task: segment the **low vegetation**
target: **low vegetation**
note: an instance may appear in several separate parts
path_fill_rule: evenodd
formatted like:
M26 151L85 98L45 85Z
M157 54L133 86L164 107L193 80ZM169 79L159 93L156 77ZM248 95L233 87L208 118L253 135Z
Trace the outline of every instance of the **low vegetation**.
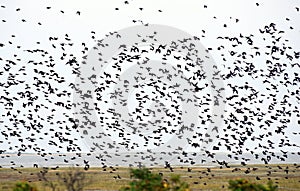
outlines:
M130 177L134 179L128 184L130 185L121 188L120 191L190 191L188 183L184 182L181 181L179 175L171 175L170 180L164 179L163 180L163 176L159 174L153 173L148 169L144 168L142 169L131 169Z
M33 186L31 185L27 182L23 182L25 181L16 183L15 188L14 186L13 191L37 191L37 189Z
M149 187L153 187L159 190L212 190L239 191L246 190L247 186L255 191L259 189L272 191L277 189L278 191L291 190L300 190L300 166L296 164L284 165L263 165L231 166L230 168L210 167L195 167L191 168L185 167L175 167L171 170L167 168L160 167L145 169L131 169L120 167L115 167L91 168L86 171L82 168L59 168L55 169L39 168L21 168L16 170L12 170L8 168L4 168L0 169L0 191L24 191L22 189L44 191L67 191L70 186L68 184L77 182L80 186L72 190L90 191L109 190L117 191L121 190L125 191L143 188L150 190Z
M129 182L129 185L122 187L119 191L190 191L188 183L180 181L180 175L171 175L169 180L163 178L161 174L152 173L149 169L144 168L142 169L131 169L130 176L133 180ZM233 191L276 191L279 187L275 185L270 180L267 185L259 184L249 181L245 179L237 179L235 180L229 180L229 184L228 188ZM73 169L63 173L63 176L59 176L63 182L63 184L68 191L82 191L84 186L84 177L83 172L77 169ZM17 183L13 191L37 191L37 189L26 182ZM51 186L54 184L49 184L51 181L44 179L46 185L50 186L51 190L56 190L57 186Z
M245 179L239 179L235 180L229 180L229 186L228 188L233 191L275 191L279 188L277 187L279 186L273 185L272 181L270 181L266 184L268 185L259 184L254 182L251 182Z

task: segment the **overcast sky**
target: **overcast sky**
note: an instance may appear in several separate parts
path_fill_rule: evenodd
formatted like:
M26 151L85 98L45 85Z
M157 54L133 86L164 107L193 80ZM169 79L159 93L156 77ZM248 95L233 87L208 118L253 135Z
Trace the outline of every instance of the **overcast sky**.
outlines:
M219 44L224 42L217 39L218 36L237 36L254 34L255 44L263 50L266 44L258 30L271 23L276 23L277 29L286 31L282 35L282 39L288 39L287 45L292 47L294 51L300 51L300 12L295 9L300 6L299 1L285 0L246 1L234 0L219 1L181 0L129 0L129 4L125 5L123 0L106 1L102 0L88 0L84 1L74 0L26 0L2 0L0 4L6 7L0 9L0 19L7 22L0 21L0 43L5 44L5 47L0 48L0 71L2 71L6 60L22 59L22 62L18 62L18 67L11 69L14 73L24 65L27 71L32 71L32 66L25 64L30 60L40 59L25 52L26 49L44 49L58 61L62 52L52 48L48 37L58 37L62 40L67 33L75 44L66 51L80 56L83 49L81 43L85 43L87 47L93 47L96 43L91 37L94 30L96 39L105 38L105 34L139 24L139 22L133 23L133 20L140 20L145 23L166 25L177 28L195 36L205 35L205 38L201 38L201 43L207 48L213 48L211 53L216 64L226 72L224 64L229 66L231 62L223 62L221 54L215 49L221 45L229 48L229 44ZM286 133L291 143L300 145L299 134L295 135L291 132L299 132L298 118L293 114ZM0 149L5 150L11 146L20 144L13 137L6 141L0 133ZM67 81L73 82L74 78L69 71L64 68L64 64L57 63L56 70L63 74ZM255 84L258 90L263 89L262 82L246 77L240 81L250 81L250 84ZM258 68L264 68L265 57L259 57L253 61ZM8 118L1 116L0 121L0 129L7 131ZM54 149L45 144L52 138L45 136L43 140L38 141L42 148ZM294 89L287 90L284 86L279 88L279 99L289 91L294 91ZM84 151L88 150L85 142L80 140L79 144ZM5 82L8 74L4 73L0 78L0 82ZM4 114L7 112L4 106L0 103L0 112ZM273 135L272 141L278 141L282 136ZM31 73L29 76L24 76L20 79L31 81ZM240 51L250 51L249 47L241 46ZM300 72L299 68L291 69L287 73ZM294 100L290 103L294 106L299 106L299 101ZM80 139L80 134L73 133L72 136ZM61 89L71 91L69 87L57 87ZM228 114L234 110L227 105ZM283 57L281 62L292 63ZM225 93L231 94L231 89L226 88ZM4 90L0 88L0 96L5 94ZM254 144L250 143L249 148L255 148ZM299 148L294 147L290 149L299 151ZM63 116L55 116L59 119L63 120ZM48 113L40 113L41 117ZM19 7L21 11L16 11ZM23 18L27 22L22 22ZM21 46L20 50L16 46ZM294 87L299 88L299 85Z

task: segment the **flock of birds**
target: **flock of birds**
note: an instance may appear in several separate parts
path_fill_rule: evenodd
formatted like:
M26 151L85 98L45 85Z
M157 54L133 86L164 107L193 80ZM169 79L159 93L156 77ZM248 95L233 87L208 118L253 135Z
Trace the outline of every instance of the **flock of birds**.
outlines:
M164 165L172 171L172 163L185 165L204 164L209 161L223 167L229 167L232 161L237 161L244 166L251 160L242 154L249 153L257 160L267 164L276 159L283 162L291 155L299 156L299 146L295 137L299 137L300 117L300 52L294 49L285 37L286 32L274 23L269 23L257 30L256 34L232 36L220 36L216 37L221 46L206 49L222 59L212 74L224 81L224 89L217 89L207 81L207 72L200 68L201 64L192 61L197 52L191 40L200 41L207 36L206 31L202 29L202 36L191 39L175 39L171 45L160 44L156 37L156 33L147 37L141 36L141 41L132 46L120 45L118 54L105 63L112 64L99 74L92 67L88 78L81 75L81 66L90 63L87 59L90 49L83 41L81 55L67 51L75 44L67 33L63 37L50 36L47 43L60 55L59 60L46 49L28 49L14 44L14 40L0 41L0 53L8 47L14 46L17 53L23 51L23 55L13 54L9 59L7 55L0 55L0 153L2 159L12 157L9 153L16 152L20 157L27 152L34 152L47 161L55 160L54 156L62 158L67 157L62 153L69 152L76 153L72 158L63 160L66 165L77 158L82 158L86 171L91 165L87 159L83 157L80 139L92 140L89 156L94 154L100 165L106 167L113 158L118 158L122 164L132 164L132 155L138 155L137 161L148 160L151 165ZM224 93L225 97L218 98L227 105L222 116L223 126L215 129L218 135L214 138L216 141L211 150L200 147L210 137L205 133L208 124L213 123L211 109L216 98L211 97L211 89ZM199 108L198 124L183 125L182 117L187 110L183 110L183 104ZM181 147L172 148L172 144L166 145L167 150L158 154L154 152L155 148L165 144L166 140L175 136L187 143ZM98 40L95 31L91 31L91 38L97 44L93 50L109 47L103 40ZM123 78L128 65L135 66L136 72L130 74L131 80ZM227 160L218 160L216 151L226 151ZM105 38L123 38L118 32L110 32ZM93 84L93 89L85 90L79 88L87 82ZM177 52L182 47L189 49L189 55L182 55ZM158 63L151 63L152 54L163 60ZM75 118L73 111L79 106L83 106ZM133 20L135 24L150 25L140 20ZM103 55L99 50L97 59L102 63ZM138 45L150 41L158 41L142 47ZM184 147L189 147L201 152L186 151ZM98 120L94 122L91 117L94 111ZM26 55L33 55L29 61L24 62ZM183 137L186 132L192 132L192 137ZM1 4L0 11L11 8ZM1 28L9 21L2 18ZM11 168L16 169L18 165L11 161ZM257 45L256 39L262 40L264 45ZM75 15L80 16L85 13L76 10ZM141 152L129 152L140 148L145 150ZM135 107L130 110L124 110L129 105ZM93 100L93 105L88 104L87 99ZM16 8L15 12L22 12L22 8ZM163 14L164 10L158 9L158 14ZM127 6L131 2L125 1L123 5ZM77 94L77 99L73 100L73 94ZM294 11L300 14L298 6ZM24 18L20 22L24 23L28 20ZM173 83L177 78L181 83ZM247 169L246 174L255 169ZM174 66L166 63L179 63ZM46 11L53 8L46 6ZM113 11L120 11L120 6ZM66 14L61 9L59 14ZM33 167L40 167L35 162ZM49 152L48 148L52 148L53 152ZM12 33L12 39L17 37ZM290 132L290 126L295 126ZM288 30L295 30L292 26ZM101 133L95 129L102 129ZM286 23L291 19L286 18ZM294 148L290 153L289 148Z

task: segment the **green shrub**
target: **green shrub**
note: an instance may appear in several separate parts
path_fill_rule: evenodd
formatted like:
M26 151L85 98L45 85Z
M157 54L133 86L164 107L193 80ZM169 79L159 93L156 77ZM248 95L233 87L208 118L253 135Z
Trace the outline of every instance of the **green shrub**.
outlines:
M37 191L37 189L29 184L28 182L20 182L16 183L16 184L13 190L14 191Z
M161 175L157 174L151 173L151 171L145 168L141 169L131 169L130 175L134 180L129 183L129 185L120 189L122 191L189 191L189 186L187 183L183 182L180 181L180 177L179 175L175 175L171 176L170 180L164 180Z
M236 180L229 180L229 189L231 189L233 191L275 191L277 190L277 186L272 184L272 183L270 180L267 185L265 185L249 182L248 180L242 179L238 179Z

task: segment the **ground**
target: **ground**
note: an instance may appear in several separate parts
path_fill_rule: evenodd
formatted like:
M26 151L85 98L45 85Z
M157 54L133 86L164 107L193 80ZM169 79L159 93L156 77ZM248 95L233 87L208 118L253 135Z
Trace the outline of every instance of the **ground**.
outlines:
M207 167L177 167L173 169L173 172L166 168L161 167L151 168L151 172L163 173L164 178L168 178L171 173L178 174L180 175L182 180L188 182L193 190L228 190L228 181L231 179L243 178L262 184L267 183L269 179L279 186L279 190L300 190L300 165L296 164L282 164L278 165L254 165L240 166L236 165L229 168L211 167L209 171ZM129 168L105 167L107 168L91 168L85 172L86 178L86 185L85 190L117 190L122 186L126 185L130 181L129 172ZM44 169L40 168L24 168L15 170L8 168L2 168L0 171L0 190L7 191L11 191L16 182L21 181L28 181L37 187L39 191L46 191L51 190L47 187L38 178L37 173ZM48 177L53 181L57 181L56 172L63 172L69 170L69 168L60 168L56 170L49 170Z

